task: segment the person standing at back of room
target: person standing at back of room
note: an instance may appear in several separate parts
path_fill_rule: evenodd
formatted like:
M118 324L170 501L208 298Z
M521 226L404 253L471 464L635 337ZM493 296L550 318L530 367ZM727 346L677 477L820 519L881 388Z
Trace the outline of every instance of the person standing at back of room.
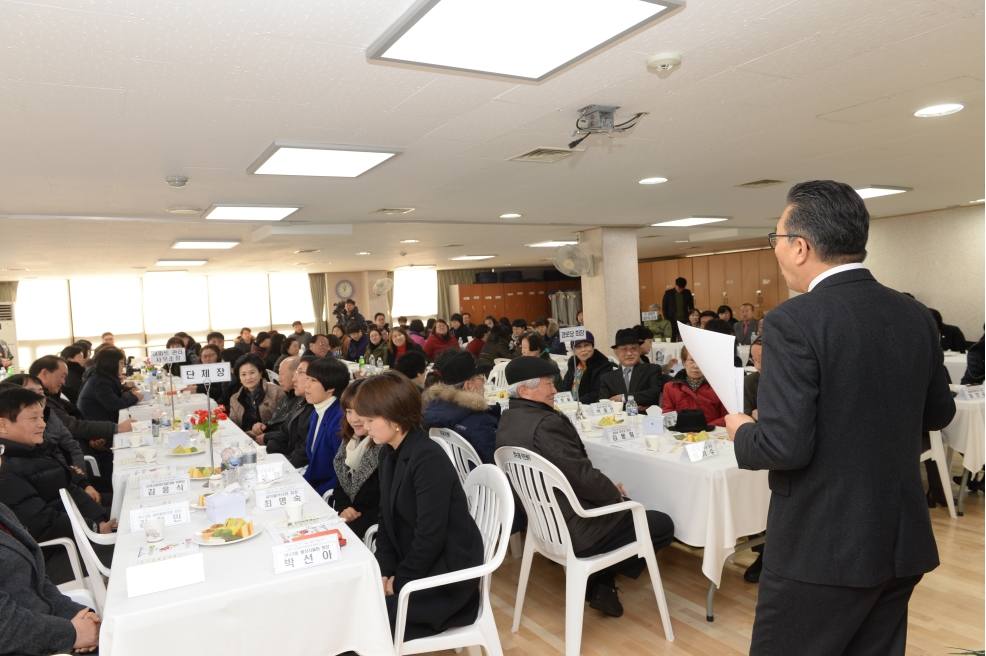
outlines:
M662 306L664 317L670 321L672 325L673 341L680 341L680 335L678 329L678 322L687 323L690 313L695 309L692 292L686 288L687 280L682 277L678 277L673 288L666 291L662 300Z
M862 200L850 185L831 181L809 181L793 186L787 196L788 205L769 240L789 289L803 293L779 305L766 316L757 422L743 413L727 415L726 424L740 469L769 470L771 497L758 600L750 653L755 656L774 655L825 656L843 654L901 655L905 653L908 601L916 584L940 563L919 468L922 431L940 430L955 416L936 323L922 304L878 283L864 265L870 217Z

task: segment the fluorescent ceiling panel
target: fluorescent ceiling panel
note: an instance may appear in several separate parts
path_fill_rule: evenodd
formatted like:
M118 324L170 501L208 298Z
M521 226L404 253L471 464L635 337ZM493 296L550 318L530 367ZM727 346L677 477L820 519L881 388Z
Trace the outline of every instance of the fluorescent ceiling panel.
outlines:
M458 261L469 261L491 259L497 257L494 255L467 255L451 258L449 260Z
M727 218L719 217L694 217L690 218L669 221L651 224L653 226L661 226L684 227L700 225L711 223L720 222L728 220Z
M209 260L185 260L164 259L156 261L156 266L201 266L206 264Z
M864 199L868 199L872 198L903 193L910 191L910 188L898 187L876 186L867 186L856 190L860 197Z
M330 144L318 144L287 142L275 142L247 169L248 173L260 175L309 176L355 178L398 154L403 153L403 149Z
M527 245L528 247L543 248L552 248L565 245L577 245L579 241L569 240L554 240L550 241L546 241Z
M217 241L195 240L179 240L171 247L174 249L229 249L239 245L240 241Z
M938 117L956 113L964 109L964 105L960 103L947 103L923 108L915 112L914 116L923 118L932 117Z
M208 220L249 221L280 221L304 206L299 205L291 206L232 204L214 204L203 217Z
M606 0L605 4L594 0L419 0L368 49L367 59L372 59L479 73L531 81L540 81L618 40L679 7L683 3L664 0Z

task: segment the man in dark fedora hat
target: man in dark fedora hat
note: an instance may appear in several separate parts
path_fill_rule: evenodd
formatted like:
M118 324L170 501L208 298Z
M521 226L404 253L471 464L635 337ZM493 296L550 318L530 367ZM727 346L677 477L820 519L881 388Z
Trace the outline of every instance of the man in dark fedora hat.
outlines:
M633 396L639 408L660 404L664 385L671 380L663 371L659 365L641 362L640 351L640 341L636 331L631 328L617 330L615 344L611 347L619 361L619 368L601 376L600 399L610 399L614 401L626 401L628 396Z
M536 357L522 356L510 361L505 370L508 385L509 407L502 415L497 432L496 447L520 447L537 453L555 465L566 477L583 508L589 509L621 502L625 494L621 483L614 483L604 474L593 466L587 455L578 432L569 420L553 408L555 391L552 380L556 370L551 363ZM559 499L576 556L583 558L608 552L635 541L636 535L631 513L627 511L594 518L580 518L565 499ZM615 586L616 573L636 579L646 567L644 559L631 558L603 570L591 577L586 588L586 598L591 607L614 617L622 616L623 611ZM648 527L655 552L672 542L674 532L673 520L664 513L646 510Z

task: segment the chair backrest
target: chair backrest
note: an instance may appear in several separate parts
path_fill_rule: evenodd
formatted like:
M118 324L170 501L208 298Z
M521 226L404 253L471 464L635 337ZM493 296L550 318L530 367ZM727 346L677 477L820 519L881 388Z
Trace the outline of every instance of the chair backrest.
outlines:
M95 599L98 613L102 614L106 598L106 586L103 577L109 577L110 571L100 561L87 535L86 522L74 501L68 493L66 489L62 488L60 494L62 502L70 521L77 546L80 552L87 571L89 575L89 579Z
M528 517L527 539L534 539L539 551L561 558L572 556L570 535L562 511L554 492L558 490L567 497L571 505L578 504L571 486L560 470L547 460L532 451L516 447L502 447L495 452L494 457L497 464L506 474L523 505Z
M363 541L365 546L374 554L376 551L376 536L379 526L378 524L374 524L367 529L364 535Z
M464 488L466 479L471 471L482 464L480 457L472 445L456 432L449 429L439 428L434 428L429 431L429 436L436 442L440 444L449 456L458 474L461 483Z
M500 358L495 359L494 366L488 376L488 381L498 388L502 389L507 387L505 372L505 369L510 360Z
M508 546L515 508L513 497L507 477L495 465L480 465L470 472L463 486L469 501L470 512L480 531L484 544L484 564L494 564L494 570L503 561ZM484 593L488 593L490 574L484 577Z

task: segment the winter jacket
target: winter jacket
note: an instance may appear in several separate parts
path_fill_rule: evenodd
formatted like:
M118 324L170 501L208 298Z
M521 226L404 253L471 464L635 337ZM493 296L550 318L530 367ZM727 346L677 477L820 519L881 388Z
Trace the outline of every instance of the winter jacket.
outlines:
M316 409L310 415L310 424L305 446L309 464L304 477L309 484L314 487L320 496L330 489L333 489L336 483L336 475L333 461L341 443L340 426L344 413L337 398L325 411L320 425ZM316 426L319 430L316 436Z
M577 389L573 389L576 371L576 356L569 358L567 372L558 391L572 391L574 399L584 404L597 403L600 399L600 387L602 375L614 369L616 365L600 351L594 351L592 356L588 359L586 368L583 373Z
M661 319L659 320L650 320L643 322L644 326L651 330L654 334L654 338L664 338L668 340L672 339L672 327L671 322L665 319Z
M288 335L288 337L295 337L299 344L301 348L307 351L313 335L307 331L302 331L301 333L293 332Z
M0 522L9 532L0 530L0 580L3 584L0 594L0 653L28 656L45 656L58 653L72 653L77 634L70 620L86 607L72 601L47 579L41 548L10 509L0 504Z
M79 395L79 409L87 420L94 421L111 421L115 423L119 420L119 411L130 407L138 403L138 398L133 394L124 392L123 387L119 379L97 369L89 378Z
M398 358L396 350L391 350L388 348L384 361L387 366L392 367L394 366ZM406 346L405 353L412 350L417 351L424 355L424 349L412 340L406 340Z
M472 336L472 328L464 324L460 324L459 328L450 328L450 333L454 336L457 341L462 341L467 338Z
M364 332L358 341L350 339L347 347L343 352L344 359L354 362L358 362L359 358L365 355L369 341L368 335Z
M683 369L669 382L665 384L662 407L664 413L689 409L702 409L708 425L725 426L724 419L728 412L706 380L694 392L686 383L687 375Z
M561 341L561 333L557 331L548 342L548 350L557 355L568 355L568 350L565 346L565 342Z
M47 398L46 407L51 409L54 414L65 426L74 437L88 447L89 440L107 440L106 448L112 446L113 436L118 432L118 423L114 421L89 421L84 419L80 410L73 404L56 395L51 394L46 390L45 394Z
M423 334L409 331L409 337L419 346L423 348L426 342L426 338Z
M371 362L376 363L377 359L385 361L387 356L387 351L389 344L385 341L381 341L375 348L372 343L368 343L365 352L365 358L367 363Z
M484 345L480 353L478 360L480 362L486 362L490 364L495 364L495 360L500 358L513 359L515 354L511 352L507 345L500 342L492 341L487 341Z
M266 359L268 349L260 347L255 339L252 344L249 352L257 356L263 361Z
M360 326L362 330L366 331L366 321L363 315L362 316L359 312L358 306L354 306L353 312L345 314L345 318L343 322L344 325L353 321L357 322Z
M67 361L68 371L65 381L60 391L74 404L78 402L78 397L83 385L82 376L85 372L85 368L77 362L71 361Z
M450 333L443 337L434 332L427 338L423 347L426 355L430 360L434 360L439 353L448 348L454 346L458 346L458 342L454 336Z
M265 424L271 419L278 404L285 394L283 389L263 379L261 383L264 390L264 397L257 407L260 422ZM241 394L249 393L246 389L241 387L239 391L231 396L230 403L229 419L246 432L253 426L243 426L244 415L246 410L240 398Z
M288 392L279 405L275 414L267 424L268 429L265 433L264 438L268 453L279 453L285 456L292 466L298 468L308 464L308 460L305 450L305 444L309 430L309 424L313 408L307 401L304 396L295 396L293 392Z
M669 321L676 321L676 298L677 290L674 288L666 290L662 298L662 316ZM682 290L684 308L683 306L685 321L694 308L694 299L691 291L687 289Z
M496 445L496 433L500 417L500 405L490 406L482 395L462 390L442 383L438 383L427 389L422 396L424 405L423 418L426 429L442 428L454 431L470 443L477 452L483 464L492 464Z

